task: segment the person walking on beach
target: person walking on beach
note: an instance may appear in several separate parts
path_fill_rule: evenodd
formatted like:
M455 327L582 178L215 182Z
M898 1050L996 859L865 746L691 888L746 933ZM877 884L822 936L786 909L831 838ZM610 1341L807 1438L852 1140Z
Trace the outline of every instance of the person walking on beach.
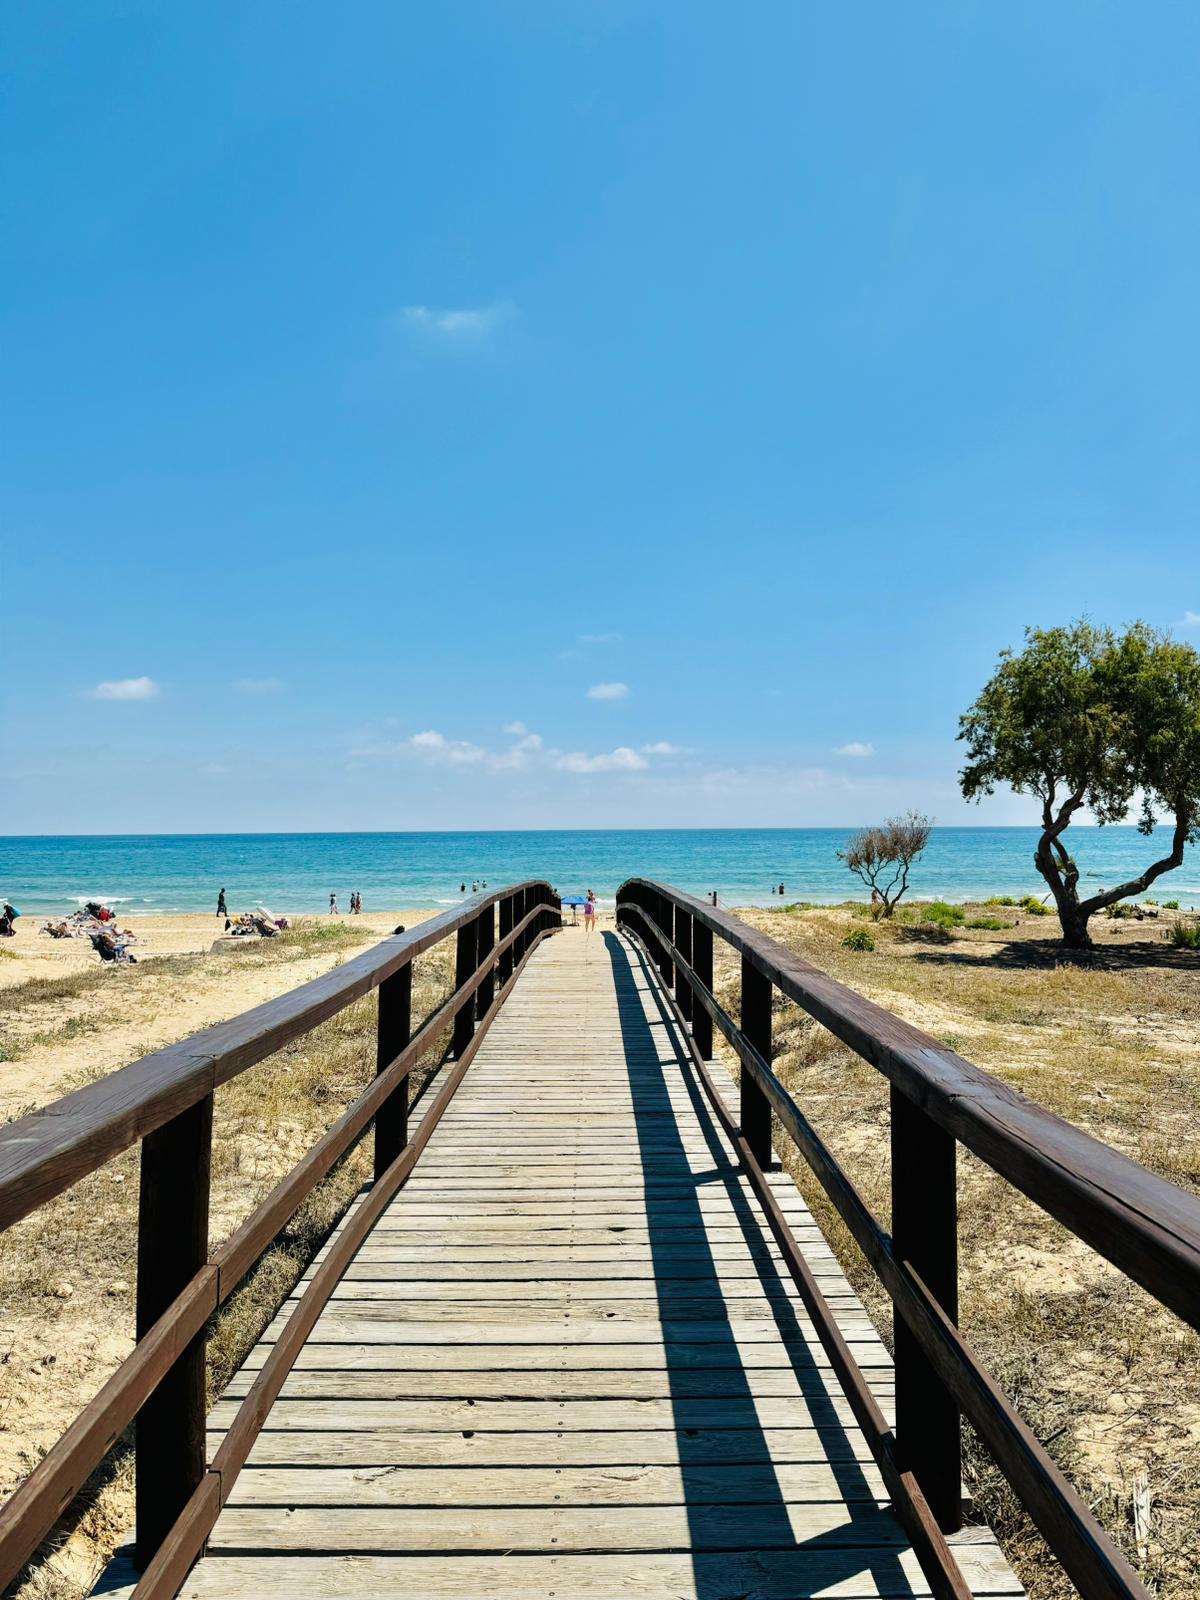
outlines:
M331 893L330 900L329 914L334 915L338 915L338 907L335 893Z
M584 907L585 938L591 935L595 926L596 918L596 904L594 890L588 889Z
M219 892L217 901L216 912L217 917L227 917L226 892L223 886Z

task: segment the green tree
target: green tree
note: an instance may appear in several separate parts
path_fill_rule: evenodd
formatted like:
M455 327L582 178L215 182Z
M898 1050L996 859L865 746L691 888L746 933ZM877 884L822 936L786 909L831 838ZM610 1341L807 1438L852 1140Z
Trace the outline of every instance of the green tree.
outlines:
M1082 620L1068 627L1027 630L1024 651L1002 651L995 673L960 722L959 738L966 741L969 759L959 777L964 797L976 800L1003 782L1042 801L1042 830L1034 860L1054 897L1067 948L1089 948L1088 918L1110 904L1145 891L1160 875L1181 865L1186 844L1200 837L1200 653L1138 621L1122 635ZM1100 825L1122 821L1135 806L1140 807L1139 831L1149 838L1165 815L1171 819L1171 851L1148 864L1140 876L1080 899L1080 870L1062 838L1075 815L1086 806Z

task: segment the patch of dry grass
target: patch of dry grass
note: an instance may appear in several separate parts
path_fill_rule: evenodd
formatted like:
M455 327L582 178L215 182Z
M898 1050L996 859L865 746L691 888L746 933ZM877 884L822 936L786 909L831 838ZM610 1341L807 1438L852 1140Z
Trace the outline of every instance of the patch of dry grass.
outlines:
M10 1230L0 1242L0 1451L4 1493L11 1492L133 1345L138 1153L131 1149ZM210 1241L214 1248L241 1222L366 1087L375 1072L375 996L362 1000L219 1090L215 1104ZM214 1320L208 1344L209 1397L218 1396L305 1270L370 1172L369 1135L315 1189ZM124 1439L110 1455L28 1570L18 1592L21 1600L75 1600L88 1589L132 1521L131 1446ZM276 961L366 942L357 930L334 923L213 959ZM428 1015L454 987L452 941L419 958L414 969L414 1018ZM158 983L180 981L180 967L209 958L172 957L145 966ZM447 1029L410 1081L414 1099L434 1071L450 1036Z
M1170 1600L1196 1600L1200 1590L1200 1341L1195 1334L966 1151L960 1153L961 1321L987 1365L1152 1589ZM1010 930L939 930L879 924L876 952L847 952L840 941L852 923L847 909L812 909L790 915L748 911L744 917L826 971L913 1022L1029 1096L1187 1189L1200 1192L1200 960L1183 965L1164 941L1146 942L1145 931L1102 949L1095 966L1055 963L1043 923ZM889 1095L883 1078L798 1009L775 998L776 1069L884 1225L890 1226ZM978 1514L991 1523L1034 1600L1065 1600L1074 1593L991 1460L966 1429L966 1469ZM811 1173L794 1157L785 1160L881 1332L890 1340L891 1304ZM724 1005L737 1016L738 978L734 963L718 951L717 991ZM1133 1501L1150 1495L1149 1534L1135 1535Z

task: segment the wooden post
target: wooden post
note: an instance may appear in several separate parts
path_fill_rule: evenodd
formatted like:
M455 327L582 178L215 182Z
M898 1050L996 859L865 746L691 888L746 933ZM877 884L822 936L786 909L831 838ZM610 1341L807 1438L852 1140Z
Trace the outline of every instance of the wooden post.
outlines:
M377 1075L386 1069L411 1040L412 965L411 960L379 985L377 1023ZM376 1115L374 1133L374 1175L377 1181L403 1150L408 1138L409 1080L406 1076L381 1105Z
M495 944L495 905L489 905L480 915L477 925L477 950L478 964L482 965L490 960ZM495 991L494 966L492 972L483 979L476 996L476 1018L481 1021L493 1002Z
M666 941L673 941L674 933L674 906L665 894L657 893L653 910L653 915ZM656 941L654 947L654 954L663 983L668 989L674 986L674 964L672 958Z
M693 947L692 964L698 980L704 983L711 993L713 982L713 935L711 930L697 919L693 919L692 943ZM703 1061L711 1060L713 1055L713 1020L697 999L693 1004L692 1031L697 1051Z
M207 1260L213 1105L211 1094L145 1137L141 1146L135 1334L140 1341ZM192 1339L139 1412L135 1432L136 1562L144 1571L205 1473L205 1336L203 1330Z
M504 939L510 934L514 925L514 897L510 895L503 898L499 903L499 940L502 944ZM499 981L502 987L511 977L514 963L511 945L498 959L498 973Z
M690 966L693 958L693 919L691 914L677 907L675 913L675 944L681 958ZM693 1018L693 995L691 985L681 970L677 969L675 976L675 987L676 999L683 1017L690 1023Z
M772 982L743 954L741 964L741 1028L748 1041L769 1065L772 1053ZM741 1129L758 1164L765 1172L771 1165L771 1110L766 1097L743 1064L740 1073L740 1115Z
M461 987L474 975L477 965L478 918L464 924L457 932L455 982L456 989ZM455 1015L453 1031L453 1054L456 1059L461 1058L474 1033L475 997L471 996L461 1003Z
M910 1265L953 1323L958 1319L956 1140L936 1125L895 1086L891 1088L892 1239L897 1256ZM900 1467L913 1472L942 1531L955 1532L962 1523L959 1410L901 1316L894 1312L897 1453Z

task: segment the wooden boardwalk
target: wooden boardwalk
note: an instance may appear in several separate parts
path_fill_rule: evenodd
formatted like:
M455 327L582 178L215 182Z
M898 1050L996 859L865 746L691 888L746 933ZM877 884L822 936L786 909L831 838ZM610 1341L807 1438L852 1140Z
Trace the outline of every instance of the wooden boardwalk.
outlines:
M780 1600L824 1594L848 1600L929 1592L760 1212L709 1109L639 950L618 934L569 929L540 947L488 1035L415 1173L375 1227L322 1314L182 1594L193 1599L315 1600L328 1596L461 1600ZM860 1364L889 1416L893 1381L887 1352L788 1177L771 1180ZM1021 1591L987 1530L968 1529L950 1540L977 1596L1019 1596ZM210 1455L284 1321L281 1314L211 1415Z

